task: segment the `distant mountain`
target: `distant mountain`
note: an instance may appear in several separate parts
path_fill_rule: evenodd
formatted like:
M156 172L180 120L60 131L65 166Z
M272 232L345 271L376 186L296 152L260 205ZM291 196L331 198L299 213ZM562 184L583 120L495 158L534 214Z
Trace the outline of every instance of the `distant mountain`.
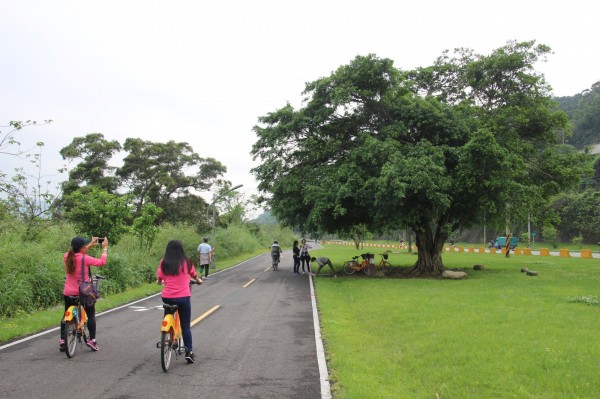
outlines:
M568 115L570 121L573 125L573 136L564 141L581 150L588 146L593 146L592 152L599 152L594 149L600 150L600 110L600 82L596 82L591 88L573 96L557 97L555 99L558 103L560 108Z
M255 223L262 224L274 224L278 223L276 218L268 211L265 211L265 212L258 216L254 221Z

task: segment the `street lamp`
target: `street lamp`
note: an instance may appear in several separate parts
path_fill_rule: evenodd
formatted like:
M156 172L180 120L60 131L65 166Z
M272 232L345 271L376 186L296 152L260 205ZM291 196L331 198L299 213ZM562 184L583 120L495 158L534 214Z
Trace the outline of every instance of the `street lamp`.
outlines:
M212 202L207 209L206 216L208 220L208 211L212 206L212 253L212 260L211 269L216 269L215 254L216 241L215 232L215 204L227 194L242 187L244 185L240 184L240 185L235 186L224 192L219 195L219 196L215 198L215 194L213 194L213 198Z

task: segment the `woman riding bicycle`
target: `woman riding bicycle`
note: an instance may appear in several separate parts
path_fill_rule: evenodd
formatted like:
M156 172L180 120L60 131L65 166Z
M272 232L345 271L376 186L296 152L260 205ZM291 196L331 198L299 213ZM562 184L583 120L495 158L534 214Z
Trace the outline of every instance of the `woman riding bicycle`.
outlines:
M164 287L162 291L162 299L164 303L172 305L178 305L178 309L184 344L187 349L185 357L188 363L195 363L194 359L191 328L191 304L190 277L194 279L197 284L201 284L202 280L198 276L191 261L186 257L182 243L177 240L171 240L167 245L165 253L159 264L157 271L157 283L164 282Z
M83 263L84 267L83 274L83 279L89 282L90 266L102 266L106 265L108 242L106 238L102 239L95 237L90 241L82 237L74 237L71 242L71 246L68 252L64 254L64 260L66 273L66 277L63 291L64 299L65 311L71 306L76 304L72 297L79 297L79 288L82 278L82 272L81 267L82 261L82 257L84 257ZM84 308L87 314L87 324L89 332L89 336L85 344L95 351L99 350L96 340L96 330L95 305L88 306L86 304ZM98 245L101 239L102 253L101 258L96 258L86 255L89 248ZM64 335L65 323L62 321L61 326L60 348L62 352L65 348Z

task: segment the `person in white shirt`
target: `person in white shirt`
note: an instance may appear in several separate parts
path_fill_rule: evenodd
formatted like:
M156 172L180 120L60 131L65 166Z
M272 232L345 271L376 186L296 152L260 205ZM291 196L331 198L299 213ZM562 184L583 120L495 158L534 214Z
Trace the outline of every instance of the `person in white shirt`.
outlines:
M208 278L210 264L212 261L212 249L208 242L208 238L204 237L203 241L198 247L200 270L200 274L201 276L204 268L205 278Z
M331 270L332 271L334 276L336 276L336 273L332 263L329 258L325 257L318 257L320 258L311 257L311 262L315 262L316 261L318 265L318 269L316 273L313 273L313 277L314 276L320 272L323 267L328 266Z

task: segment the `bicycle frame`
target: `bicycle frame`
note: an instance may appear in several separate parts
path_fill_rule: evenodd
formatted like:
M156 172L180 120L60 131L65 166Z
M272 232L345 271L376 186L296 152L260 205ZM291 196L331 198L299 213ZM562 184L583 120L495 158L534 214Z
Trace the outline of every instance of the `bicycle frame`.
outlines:
M363 258L362 263L358 263L357 259L360 257L358 256L353 257L352 260L345 262L344 269L345 274L352 274L356 271L362 271L368 275L369 269L369 260L365 253L359 256Z
M173 313L169 313L165 315L161 324L160 332L166 332L173 331L173 340L175 341L181 337L181 327L180 323L178 309Z
M64 348L68 358L72 358L75 354L78 343L82 345L82 339L87 341L87 328L86 324L88 320L87 314L82 303L83 300L80 294L77 305L71 305L65 312L63 317L64 325Z
M157 348L161 349L161 365L164 372L167 372L171 363L172 353L174 352L176 356L181 354L188 350L182 345L182 333L180 319L178 309L173 307L174 305L163 304L163 306L168 313L164 315L161 325L161 340L157 344Z
M64 346L67 357L72 358L76 351L78 343L82 345L82 338L84 342L88 339L87 323L88 321L88 316L85 307L85 299L81 292L80 292L78 296L71 296L71 298L76 299L77 297L77 304L69 306L65 312L63 317L64 327ZM97 275L92 277L92 283L99 284L99 280L105 278Z
M75 320L77 328L77 330L81 330L87 322L87 314L84 307L79 304L77 305L71 305L65 312L63 320L67 323L69 323ZM81 302L81 297L80 300Z

